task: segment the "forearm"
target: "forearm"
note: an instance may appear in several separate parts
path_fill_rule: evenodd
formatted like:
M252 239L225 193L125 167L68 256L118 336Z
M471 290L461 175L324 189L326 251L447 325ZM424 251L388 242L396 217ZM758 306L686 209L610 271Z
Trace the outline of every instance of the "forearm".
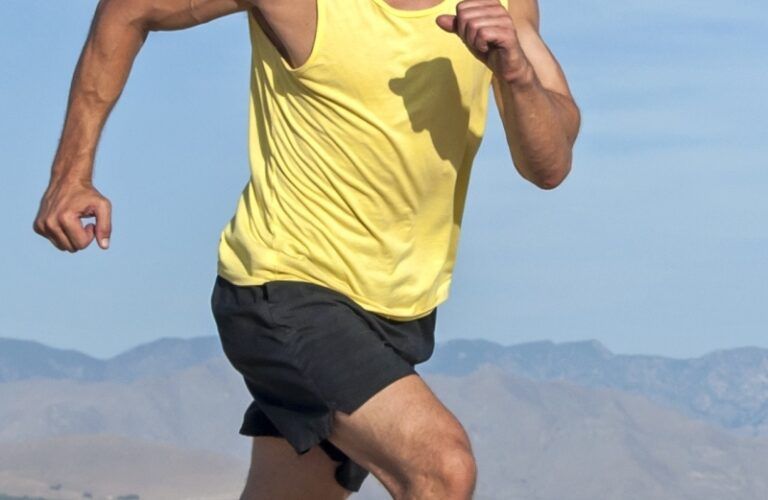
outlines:
M92 181L93 161L101 132L110 112L122 93L135 59L150 31L178 30L193 27L223 16L247 9L253 0L100 0L72 80L63 130L53 164L51 177L53 182L66 178L88 184Z
M579 127L579 111L572 98L544 88L532 67L528 66L514 77L504 79L499 77L497 86L503 106L503 120L506 137L514 163L521 175L541 188L550 189L556 187L569 173L572 161L572 150Z
M100 134L110 112L123 90L134 60L147 36L149 28L129 6L129 2L121 0L102 0L97 7L86 42L79 58L72 80L63 130L52 168L52 180L69 179L86 183L91 183L93 161Z
M73 252L85 249L95 237L103 249L108 249L111 230L111 202L93 186L92 179L94 157L100 134L109 114L122 92L135 59L150 31L182 29L204 23L213 19L248 8L250 0L100 0L72 79L63 128L52 166L50 182L42 198L33 226L35 232L49 239L58 249ZM94 216L97 222L82 227L80 218Z

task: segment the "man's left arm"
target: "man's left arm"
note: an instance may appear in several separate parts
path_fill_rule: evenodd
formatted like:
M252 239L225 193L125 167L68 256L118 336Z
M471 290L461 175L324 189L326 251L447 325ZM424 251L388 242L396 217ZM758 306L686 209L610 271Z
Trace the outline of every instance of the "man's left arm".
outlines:
M456 15L441 15L435 20L442 29L459 35L472 53L493 71L492 88L514 164L521 176L543 189L555 189L565 178L571 170L573 146L580 127L580 112L572 96L564 74L558 62L539 35L539 16L537 0L509 0L508 10L497 0L463 0L457 4Z

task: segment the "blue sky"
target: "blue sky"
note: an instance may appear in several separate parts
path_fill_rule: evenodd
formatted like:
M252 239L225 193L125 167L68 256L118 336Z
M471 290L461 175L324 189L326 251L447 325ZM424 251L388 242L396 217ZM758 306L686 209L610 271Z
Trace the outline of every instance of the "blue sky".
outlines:
M511 165L497 111L491 101L486 134L474 165L451 297L438 310L437 339L485 337L505 344L544 339L561 341L597 338L613 351L691 357L719 348L749 345L768 347L768 224L767 67L768 8L758 0L733 3L652 0L624 2L541 0L542 34L564 68L584 117L571 174L557 190L542 191L521 178ZM7 215L0 255L0 336L32 339L105 357L161 336L189 337L216 333L208 302L215 274L217 240L248 177L246 140L249 46L245 15L234 15L187 31L151 34L137 60L127 86L104 131L95 166L95 185L114 203L112 244L106 253L94 245L76 254L61 252L31 230L62 123L70 81L96 2L5 0L0 5L0 164L0 210Z

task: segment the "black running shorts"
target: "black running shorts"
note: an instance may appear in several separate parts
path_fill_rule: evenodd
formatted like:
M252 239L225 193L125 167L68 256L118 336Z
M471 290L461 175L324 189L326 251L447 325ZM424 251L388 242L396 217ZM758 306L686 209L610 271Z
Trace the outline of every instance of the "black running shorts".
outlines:
M408 321L396 321L366 310L340 292L310 282L279 280L253 286L239 286L217 275L211 299L212 309L225 355L242 376L253 400L245 412L240 434L251 436L282 436L301 455L317 444L335 461L339 462L335 475L336 481L349 491L358 491L369 472L353 461L327 439L332 430L334 409L350 414L387 385L409 374L416 374L415 365L429 359L434 351L434 334L437 308L425 317Z

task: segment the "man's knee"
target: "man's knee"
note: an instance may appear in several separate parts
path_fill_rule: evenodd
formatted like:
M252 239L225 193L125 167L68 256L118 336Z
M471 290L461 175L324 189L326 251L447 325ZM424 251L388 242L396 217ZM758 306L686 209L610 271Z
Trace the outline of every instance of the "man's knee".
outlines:
M409 497L403 493L428 486L434 491L453 492L447 498L469 498L461 492L470 491L474 484L476 473L475 462L467 434L456 418L436 397L419 376L406 376L380 391L350 416L337 411L335 428L330 439L334 444L375 475L395 497ZM441 498L430 493L421 498Z
M467 441L460 439L447 441L440 444L436 443L430 454L435 459L426 461L422 467L416 467L409 471L405 471L406 482L403 486L406 493L405 498L418 498L422 496L427 497L426 492L434 494L439 492L444 499L469 499L475 488L477 477L477 466L475 458Z
M459 491L473 491L476 483L477 475L477 466L475 458L470 449L465 447L457 448L448 453L446 458L443 463L442 472L443 480L451 487Z

